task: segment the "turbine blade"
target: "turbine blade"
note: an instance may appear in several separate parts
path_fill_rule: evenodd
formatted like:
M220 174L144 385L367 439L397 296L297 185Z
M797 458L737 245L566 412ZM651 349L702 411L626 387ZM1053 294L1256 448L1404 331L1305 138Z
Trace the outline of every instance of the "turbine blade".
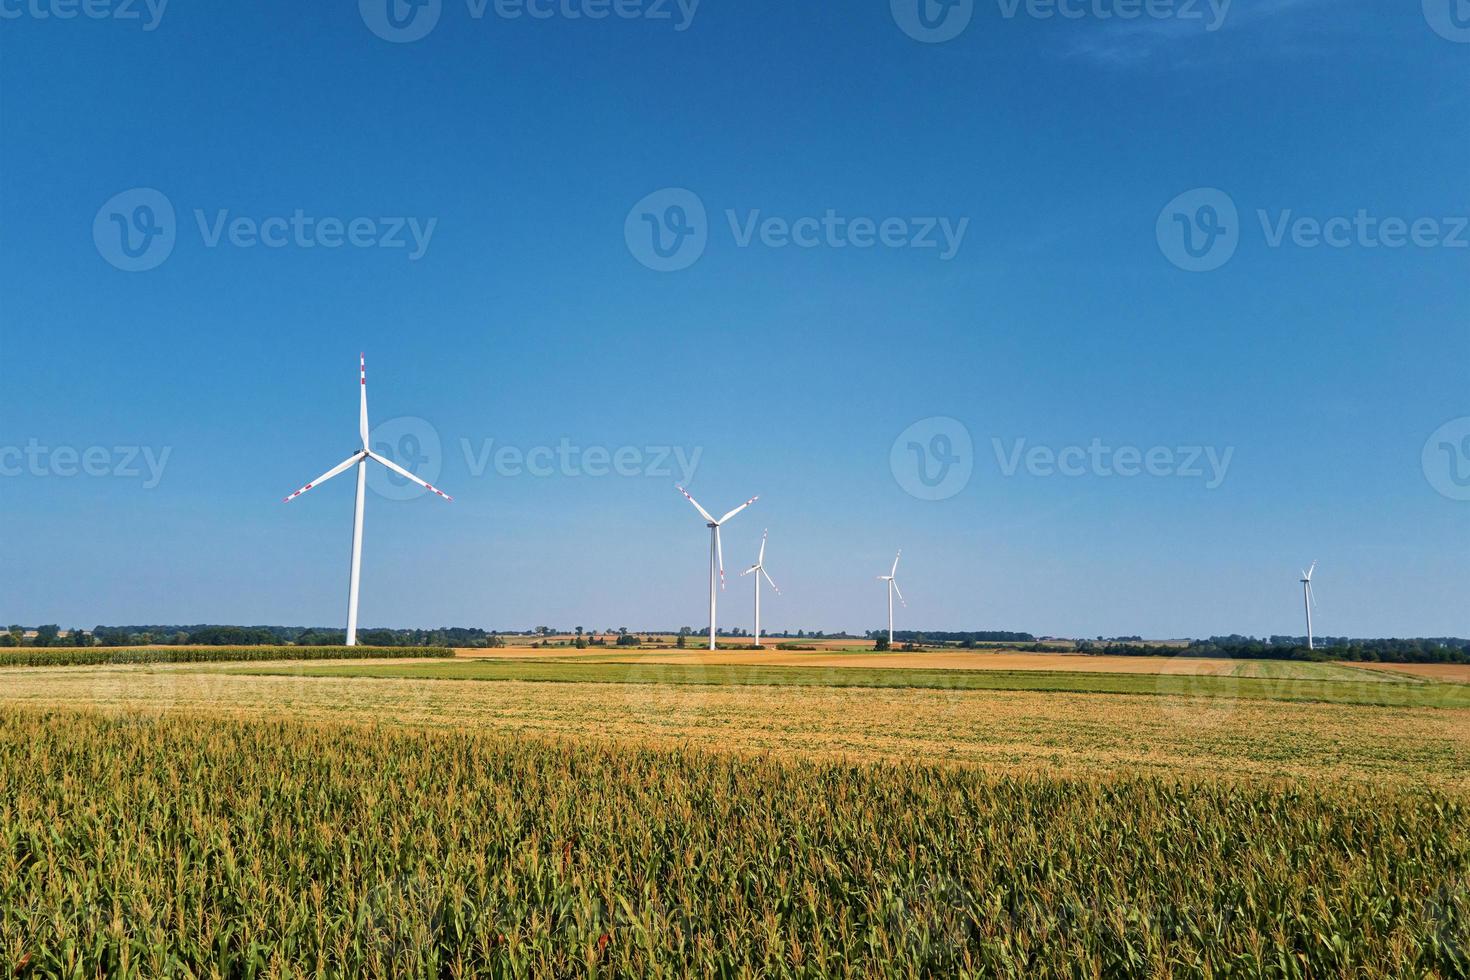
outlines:
M682 487L676 487L704 518L710 523L717 523L711 515Z
M778 595L781 594L779 588L771 578L766 570L762 566L761 573L772 588Z
M720 581L720 587L722 591L725 589L725 574L723 566L722 548L718 524L714 529L714 535L716 551L717 563Z
M724 515L717 523L722 524L729 521L729 520L758 500L758 496L749 499L743 504Z
M288 496L282 502L289 502L300 496L306 492L340 474L358 462L363 458L363 453L359 452L354 454L346 460Z
M891 578L892 586L900 601L905 608L907 606L906 602L896 580Z
M763 562L767 539L768 534L768 530L762 532L763 533L757 564L758 566Z
M360 355L360 388L361 392L360 403L360 433L364 450L370 449L369 440L369 429L365 369L365 352Z
M744 571L740 573L741 577L748 575L752 572L759 570L761 566L757 564L750 567Z
M896 572L901 556L901 548L896 555L890 574L890 577L896 576Z
M448 501L453 500L450 496L389 459L369 451L367 455L371 458L406 478Z

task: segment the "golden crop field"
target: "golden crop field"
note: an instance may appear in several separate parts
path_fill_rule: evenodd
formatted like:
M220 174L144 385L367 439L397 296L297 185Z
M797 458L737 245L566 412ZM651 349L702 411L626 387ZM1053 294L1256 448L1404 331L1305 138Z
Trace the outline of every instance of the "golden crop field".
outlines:
M734 651L686 661L666 675L691 681L634 682L646 664L603 663L609 682L459 679L453 674L393 675L481 665L480 660L289 664L156 664L4 668L0 675L0 955L21 976L212 977L928 976L1003 977L1465 977L1470 963L1470 708L1369 705L1222 696L1236 677L1201 674L1201 696L1171 685L1169 675L1119 674L1129 693L844 685L842 677L872 674L873 654L821 671L821 683L716 683L712 672L758 669L725 662ZM1222 662L1279 692L1308 682L1320 690L1366 670ZM1368 675L1360 685L1418 690L1433 679ZM506 665L540 669L547 664L512 656Z

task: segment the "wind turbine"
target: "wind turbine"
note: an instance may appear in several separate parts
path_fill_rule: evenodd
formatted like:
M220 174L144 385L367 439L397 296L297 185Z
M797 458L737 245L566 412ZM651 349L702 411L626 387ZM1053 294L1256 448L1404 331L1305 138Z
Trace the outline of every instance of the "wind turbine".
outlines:
M360 358L360 433L362 448L356 451L346 460L284 499L287 503L349 469L352 465L357 467L357 479L351 557L346 635L346 646L356 646L361 555L367 463L370 458L448 501L451 497L390 460L371 451L369 444L369 430L366 388L365 359L364 353Z
M906 607L906 603L896 581L896 572L901 554L901 548L896 556L889 576L878 576L878 579L886 582L888 591L888 636L890 649L893 643L893 600L896 592L901 603Z
M757 500L759 496L753 497L718 520L714 519L683 487L678 487L679 491L684 495L706 521L711 533L710 556L710 603L709 626L709 650L716 650L716 624L717 602L716 573L718 572L720 590L724 588L724 575L720 534L720 527Z
M1311 580L1318 563L1314 560L1309 569L1302 572L1301 582L1304 592L1304 604L1306 615L1308 646L1309 650L1314 650L1314 642L1312 620L1312 611L1316 604L1315 596L1312 589Z
M779 596L780 591L765 569L763 563L765 549L768 533L768 529L763 534L757 562L740 574L743 576L758 572L754 580L754 634L756 647L761 647L760 614L761 581L762 575Z

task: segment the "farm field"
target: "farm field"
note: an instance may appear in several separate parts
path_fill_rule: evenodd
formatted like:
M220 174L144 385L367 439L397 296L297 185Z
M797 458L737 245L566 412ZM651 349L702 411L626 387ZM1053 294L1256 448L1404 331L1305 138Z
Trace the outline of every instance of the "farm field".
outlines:
M942 669L865 666L818 666L789 661L787 665L728 663L723 655L680 655L675 659L634 654L627 658L463 659L320 665L272 665L225 667L231 673L278 674L308 677L363 677L408 679L718 686L874 687L915 688L959 691L1016 690L1330 702L1362 705L1470 707L1470 686L1320 664L1161 660L1147 665L1155 670L1102 671ZM864 664L869 655L841 660L842 664ZM1256 667L1254 674L1238 676L1237 669Z
M1003 670L1070 671L1154 674L1162 672L1230 673L1240 662L1223 659L1093 656L1070 653L1020 653L1008 650L984 651L941 650L914 652L875 652L870 649L835 648L818 651L783 651L770 647L762 650L722 649L712 652L705 649L603 649L517 648L455 650L456 657L473 660L563 660L577 662L656 663L746 666L792 666L958 670Z
M887 667L888 655L854 654L839 666L740 664L728 653L608 657L249 663L153 663L0 668L0 960L22 976L201 977L683 976L1252 977L1464 977L1470 969L1470 701L1462 684L1335 665L1208 661L1230 673L1139 672ZM965 654L1004 665L1016 654Z
M721 682L722 672L749 674L757 668L671 666L430 661L320 665L156 665L101 668L6 669L0 706L95 707L111 711L177 711L492 731L512 734L824 758L960 763L1008 773L1143 774L1197 779L1297 777L1470 789L1470 706L1463 686L1411 681L1334 685L1347 694L1386 692L1406 700L1397 706L1356 706L1317 699L1288 702L1240 696L1253 686L1288 697L1316 694L1333 682L1254 679L962 672L939 673L872 671L884 683L865 687L862 671L821 671L805 684L799 668L767 668L777 682ZM600 672L604 680L534 679L544 670ZM1124 690L1070 691L1056 687L1085 683L1131 686ZM1052 688L1016 689L1027 682L1050 682ZM967 686L991 680L1012 688Z
M1055 774L999 775L968 767L819 760L516 738L503 733L315 723L242 715L105 713L7 707L0 712L0 956L21 975L193 976L532 977L564 976L1437 977L1464 976L1470 915L1470 813L1462 796L1314 780L1299 785L1204 783L1131 775L1103 778L1078 758Z
M1419 678L1457 683L1470 683L1470 664L1402 664L1376 663L1361 665L1366 669L1398 675L1405 675Z

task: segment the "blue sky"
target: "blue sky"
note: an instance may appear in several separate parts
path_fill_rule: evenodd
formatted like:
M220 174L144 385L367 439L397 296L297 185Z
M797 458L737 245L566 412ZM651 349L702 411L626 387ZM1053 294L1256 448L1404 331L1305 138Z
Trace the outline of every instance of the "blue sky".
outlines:
M1109 0L1050 6L983 0L918 19L909 0L808 4L753 0L654 5L570 0L535 7L453 0L393 12L417 41L392 28L385 0L315 4L104 4L68 19L66 0L4 0L0 241L8 273L0 311L1 620L79 625L126 622L341 623L353 492L345 476L286 506L280 499L354 450L358 351L367 351L372 415L384 443L436 471L451 505L383 481L367 500L362 625L702 626L706 532L677 491L677 449L696 462L689 489L712 511L761 495L727 530L722 626L749 626L749 579L735 580L770 527L769 569L785 593L762 608L767 628L868 630L884 621L881 575L902 546L900 627L1019 629L1047 635L1301 633L1299 568L1320 559L1318 632L1336 635L1470 635L1469 231L1464 230L1470 12L1363 0L1160 4L1132 20ZM563 445L622 453L623 476L579 460L536 477L493 453ZM680 249L663 272L651 248L653 228Z

